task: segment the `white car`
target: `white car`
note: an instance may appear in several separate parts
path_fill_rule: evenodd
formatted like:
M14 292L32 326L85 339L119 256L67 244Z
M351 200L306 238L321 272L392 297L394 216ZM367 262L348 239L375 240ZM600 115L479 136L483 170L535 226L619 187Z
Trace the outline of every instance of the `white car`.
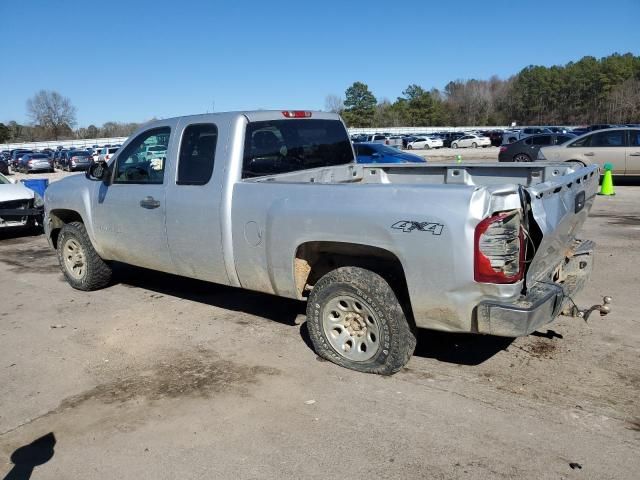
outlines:
M481 147L485 148L486 147L491 146L491 141L488 137L468 134L456 140L451 143L451 148L463 148L467 147L476 148Z
M407 144L407 149L422 149L441 148L443 147L443 143L442 139L435 137L420 137L415 140Z
M106 162L108 162L111 157L118 151L119 147L104 147L99 153L97 161Z
M31 226L37 224L42 225L43 210L44 202L41 196L34 191L19 183L0 174L0 228L9 227Z

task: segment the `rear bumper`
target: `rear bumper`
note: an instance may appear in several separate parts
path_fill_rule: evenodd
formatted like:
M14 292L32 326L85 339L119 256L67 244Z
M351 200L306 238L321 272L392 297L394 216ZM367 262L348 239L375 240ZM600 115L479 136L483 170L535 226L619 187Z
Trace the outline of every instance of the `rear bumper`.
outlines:
M509 303L492 302L488 301L480 303L476 309L478 333L510 337L526 336L541 327L551 322L572 303L570 298L582 289L590 275L592 267L594 243L590 241L580 241L570 257L566 258L556 271L558 281L545 283L539 282L530 288L527 293L515 302Z

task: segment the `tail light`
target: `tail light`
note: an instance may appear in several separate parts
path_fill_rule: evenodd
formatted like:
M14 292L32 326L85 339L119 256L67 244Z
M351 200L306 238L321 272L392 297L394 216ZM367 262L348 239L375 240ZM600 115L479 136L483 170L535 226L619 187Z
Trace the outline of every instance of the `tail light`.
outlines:
M500 149L500 153L505 152L507 149L507 147L505 146L501 146Z
M497 213L483 220L476 226L474 244L474 277L476 282L503 284L510 284L518 282L523 278L525 262L525 249L524 236L520 209L506 212Z
M110 156L111 155L106 154L108 155L105 155L105 161L108 160L109 160Z
M27 160L27 164L30 166L31 166L35 163L34 162L33 160L29 160L28 162Z
M287 118L310 118L312 115L310 111L282 111L283 116Z

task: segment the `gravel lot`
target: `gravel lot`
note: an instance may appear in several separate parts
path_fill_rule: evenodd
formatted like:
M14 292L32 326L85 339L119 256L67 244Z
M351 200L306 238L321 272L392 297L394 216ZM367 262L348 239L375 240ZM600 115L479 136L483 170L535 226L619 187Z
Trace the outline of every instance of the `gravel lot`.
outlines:
M616 197L599 197L581 236L598 242L597 258L593 278L576 300L581 306L598 302L605 293L614 296L613 312L605 319L594 314L589 322L563 317L530 337L513 340L420 331L417 351L407 368L391 378L359 374L319 360L309 346L302 303L123 266L117 269L114 285L102 291L85 293L72 290L64 280L43 236L25 236L20 232L0 232L0 288L3 293L0 332L0 477L12 471L15 478L27 478L32 467L34 479L97 478L142 479L235 478L435 478L636 479L640 468L640 321L637 316L640 250L639 186L618 186ZM460 152L472 156L470 148Z

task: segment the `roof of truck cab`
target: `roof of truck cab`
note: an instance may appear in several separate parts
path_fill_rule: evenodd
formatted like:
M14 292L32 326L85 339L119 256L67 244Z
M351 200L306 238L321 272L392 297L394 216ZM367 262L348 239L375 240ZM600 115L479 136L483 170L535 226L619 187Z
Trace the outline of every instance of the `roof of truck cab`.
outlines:
M180 120L184 120L196 122L201 122L205 120L212 120L231 117L245 116L250 122L272 120L293 120L297 118L288 118L284 116L283 112L288 111L295 111L293 110L256 110L254 111L239 111L219 112L189 115L156 120L145 124L145 128L156 125L160 125L169 121L173 122ZM310 113L311 117L301 118L304 120L309 119L340 120L340 116L335 113L311 110L302 110Z

